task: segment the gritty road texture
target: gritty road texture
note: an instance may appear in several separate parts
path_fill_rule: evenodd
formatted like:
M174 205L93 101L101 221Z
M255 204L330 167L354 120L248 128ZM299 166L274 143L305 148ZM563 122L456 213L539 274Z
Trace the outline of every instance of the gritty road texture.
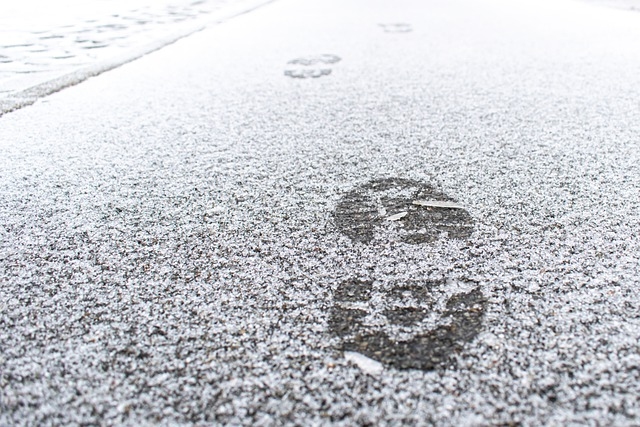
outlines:
M640 425L640 195L640 44L640 14L574 2L447 1L279 0L0 118L0 425L401 425L604 425ZM331 69L317 78L290 78L288 69ZM298 58L335 58L341 61L293 63Z

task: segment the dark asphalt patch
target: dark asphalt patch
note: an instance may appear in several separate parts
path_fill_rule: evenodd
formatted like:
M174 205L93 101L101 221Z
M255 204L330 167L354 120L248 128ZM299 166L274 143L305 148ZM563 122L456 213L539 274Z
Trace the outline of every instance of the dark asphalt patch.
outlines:
M332 70L331 68L327 68L326 65L338 63L341 59L339 56L332 54L321 54L297 58L287 62L291 66L296 66L296 68L290 67L284 71L284 75L293 78L317 78L331 74Z
M422 206L415 203L430 200L437 201L456 202L451 198L427 184L403 178L385 178L371 181L347 193L339 202L334 215L338 229L354 241L364 243L371 243L377 235L388 235L382 238L389 238L412 244L416 244L432 242L442 237L458 239L466 238L473 232L473 220L466 210L448 207Z
M461 351L465 343L470 341L480 332L485 311L486 301L479 287L472 285L472 289L448 296L444 291L448 285L448 280L402 283L391 289L376 288L373 280L350 279L341 284L334 294L334 305L330 314L329 329L342 340L342 351L354 351L394 368L429 370L450 366L454 363L452 356ZM446 302L438 304L439 298Z

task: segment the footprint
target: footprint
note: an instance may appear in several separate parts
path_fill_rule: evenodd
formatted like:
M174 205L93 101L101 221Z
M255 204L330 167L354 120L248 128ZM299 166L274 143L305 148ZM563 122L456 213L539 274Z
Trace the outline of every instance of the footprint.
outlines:
M378 26L382 27L384 32L391 33L404 33L411 32L412 28L410 24L406 23L388 23L384 24L382 23Z
M416 369L429 370L449 365L453 354L460 352L465 343L471 341L481 330L486 301L479 287L471 281L454 281L447 279L394 284L383 286L374 280L354 278L344 281L334 294L334 303L329 320L329 329L341 339L343 351L357 352L377 361L401 369ZM413 244L433 242L441 238L465 239L473 232L473 220L465 209L443 193L424 183L402 178L388 178L374 180L356 188L343 197L335 211L336 226L355 242L370 244L392 240Z
M469 237L473 230L473 220L466 210L462 209L450 198L426 184L411 180L399 178L376 179L355 189L344 196L337 206L335 213L336 224L339 230L356 242L369 243L375 240L390 239L412 244L427 243L442 237L461 239ZM430 201L451 202L450 207L428 206L419 205Z
M461 351L465 342L471 341L481 329L486 302L479 288L472 283L455 283L446 280L409 283L400 284L391 289L384 289L371 280L350 279L341 284L334 296L334 305L330 314L329 329L342 340L342 350L357 352L386 365L401 369L413 369L430 370L451 365L451 356Z
M331 68L323 67L323 65L334 64L342 60L339 56L331 54L322 54L320 55L303 57L294 59L287 63L290 64L289 68L284 71L285 76L296 78L317 78L331 74L332 70Z
M328 75L331 73L332 69L298 69L294 70L285 70L285 76L296 78L316 78Z
M321 55L309 56L305 57L297 58L293 60L289 61L289 64L293 64L307 66L313 66L319 64L333 64L338 62L342 59L339 56L331 54L319 54Z

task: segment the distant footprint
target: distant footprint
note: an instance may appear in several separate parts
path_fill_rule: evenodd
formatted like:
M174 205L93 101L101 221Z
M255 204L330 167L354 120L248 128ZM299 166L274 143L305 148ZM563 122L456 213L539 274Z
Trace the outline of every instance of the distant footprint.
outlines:
M324 67L324 65L334 64L342 60L339 56L331 54L323 54L319 55L303 57L294 59L288 62L289 66L284 72L285 76L296 78L317 78L331 74L332 70L331 68Z
M329 328L342 341L342 350L357 352L382 363L401 369L432 369L449 365L452 354L460 351L466 342L471 341L481 330L486 301L478 285L469 280L417 280L410 282L384 285L384 277L377 281L371 278L350 278L342 283L334 295L334 305L330 313ZM367 244L384 244L390 240L412 244L428 243L447 238L461 239L469 237L473 230L473 219L461 205L429 185L404 178L385 178L371 181L347 193L338 204L334 215L338 229L355 242Z
M331 74L332 70L330 69L296 69L294 70L285 70L285 76L304 79L305 78L317 78Z
M407 33L412 31L412 27L410 24L406 23L382 23L378 26L382 27L384 32L391 33Z

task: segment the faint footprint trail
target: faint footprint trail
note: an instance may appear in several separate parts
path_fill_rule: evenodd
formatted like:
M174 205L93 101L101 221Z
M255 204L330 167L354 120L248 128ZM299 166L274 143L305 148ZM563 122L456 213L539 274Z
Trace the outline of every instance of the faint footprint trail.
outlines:
M384 32L391 33L407 33L412 31L412 27L410 24L406 23L382 23L378 26L382 27Z
M386 284L367 278L349 278L343 282L334 294L334 301L329 320L329 329L341 339L343 351L357 352L377 361L399 369L416 369L429 370L450 365L452 355L461 351L465 343L474 339L481 329L485 311L486 301L477 283L471 281L437 280L417 280L407 283ZM431 243L443 238L463 239L469 237L473 229L473 220L466 210L450 198L426 184L402 178L376 179L351 191L342 198L335 211L336 224L340 231L356 242L373 245L391 240L412 244Z
M321 54L319 55L302 57L294 59L288 62L288 68L284 71L284 75L293 78L317 78L331 74L332 69L327 67L327 65L335 64L341 60L339 56L332 54Z

